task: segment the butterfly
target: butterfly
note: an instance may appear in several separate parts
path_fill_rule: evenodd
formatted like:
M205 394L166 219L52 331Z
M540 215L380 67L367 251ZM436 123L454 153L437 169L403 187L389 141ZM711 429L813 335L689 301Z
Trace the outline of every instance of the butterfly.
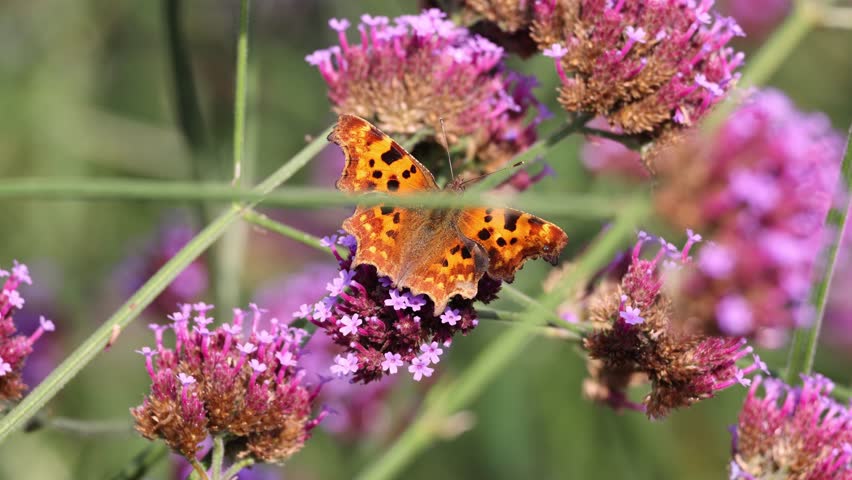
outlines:
M449 300L456 295L469 299L476 297L479 280L486 274L495 279L510 282L527 259L542 257L555 266L560 253L568 241L563 229L533 215L509 208L407 208L378 205L374 206L358 206L353 214L343 222L343 229L355 237L358 246L352 266L366 264L375 266L379 275L390 277L398 288L408 287L413 294L425 294L435 303L435 312L443 312ZM341 146L345 157L344 170L335 185L339 190L352 193L379 192L398 195L422 192L441 192L432 173L397 143L366 120L353 115L341 115L327 139ZM451 182L444 191L459 193L463 190L462 182Z

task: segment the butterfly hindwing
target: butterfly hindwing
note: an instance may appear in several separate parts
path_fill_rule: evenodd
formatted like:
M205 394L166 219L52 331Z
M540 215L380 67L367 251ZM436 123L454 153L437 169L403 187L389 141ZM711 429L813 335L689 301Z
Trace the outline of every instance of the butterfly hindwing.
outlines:
M354 265L365 263L376 267L380 275L388 276L394 279L399 278L406 244L411 230L408 225L411 221L412 212L406 209L378 205L371 207L358 207L353 215L345 220L343 224L343 229L356 238L358 247Z
M482 246L488 254L489 259L488 274L493 278L512 282L515 273L527 259L541 257L555 265L561 251L567 243L567 235L557 226L528 213L506 208L466 208L460 213L459 228L462 233Z
M336 185L339 190L349 192L365 192L369 191L388 192L409 192L439 190L431 173L395 141L362 118L351 115L341 115L335 127L328 138L342 147L346 160L345 167Z

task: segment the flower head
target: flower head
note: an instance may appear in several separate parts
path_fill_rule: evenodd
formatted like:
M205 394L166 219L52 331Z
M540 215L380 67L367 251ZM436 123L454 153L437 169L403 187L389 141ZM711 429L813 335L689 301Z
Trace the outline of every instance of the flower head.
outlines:
M325 412L312 419L311 413L319 388L310 388L302 383L303 375L293 364L301 354L299 329L283 326L273 329L274 342L264 344L259 338L261 332L254 328L247 334L248 341L242 344L236 343L230 330L222 327L203 333L189 327L184 315L176 315L171 327L176 337L174 347L168 347L158 334L155 354L149 347L139 351L146 357L148 373L152 381L151 391L141 405L130 410L136 420L136 429L148 439L161 438L173 449L188 458L194 458L202 441L209 435L229 434L242 456L250 456L265 462L279 462L287 459L301 448ZM243 312L236 309L234 324L241 324ZM256 314L263 316L263 311L255 308Z
M433 302L425 297L412 295L408 290L397 290L390 279L378 276L374 266L363 265L350 269L357 247L353 243L348 257L337 256L340 269L353 272L352 282L338 295L325 297L319 302L327 306L328 317L321 319L310 316L306 317L343 350L331 368L338 375L351 375L354 381L368 383L393 374L406 363L410 364L424 351L430 359L436 359L442 349L431 349L451 339L457 332L466 333L476 326L477 321L473 305L474 300L489 301L494 299L500 284L486 275L480 282L476 299L452 298L444 312L435 312ZM428 376L425 369L420 369L422 375ZM425 345L429 351L420 350ZM331 253L339 254L334 248Z
M801 114L782 93L770 90L758 94L735 112L711 138L693 137L661 153L653 160L661 184L656 196L656 207L663 217L679 227L693 227L705 233L710 242L699 251L693 268L683 274L681 302L677 305L684 319L702 325L711 331L734 335L754 335L763 345L774 346L779 333L808 321L803 315L824 235L824 220L834 198L842 141L823 116Z
M617 269L612 279L609 274L584 301L587 315L597 329L583 343L589 353L591 377L584 384L585 394L590 398L618 409L627 408L644 411L652 418L663 417L672 409L691 405L699 400L712 397L720 390L749 380L745 377L764 365L758 359L749 367L739 368L736 362L751 352L744 339L708 336L684 329L676 318L668 292L662 288L669 271L661 267L667 260L678 266L690 263L689 250L698 237L693 235L681 251L660 238L658 253L651 260L641 257L643 246L655 239L642 232L631 253L627 270ZM629 385L650 382L651 389L640 405L629 401L626 393Z
M18 289L23 284L32 285L32 281L28 267L15 261L10 271L0 269L0 322L0 402L20 399L27 386L22 379L25 361L33 351L33 344L46 332L51 332L55 330L55 324L43 316L39 316L39 325L34 332L27 336L17 333L17 327L14 321L14 317L27 301L20 293Z
M644 133L659 134L672 127L692 124L709 110L734 84L739 76L736 72L744 58L726 46L730 39L743 33L734 20L717 16L713 21L709 11L713 1L662 0L653 2L626 2L622 0L541 0L535 3L532 36L542 49L552 53L555 44L566 54L556 57L556 68L561 80L559 101L567 111L602 115L614 126L629 134Z
M393 137L427 133L426 139L415 147L415 152L434 174L447 168L442 130L446 131L447 141L452 145L464 142L473 154L462 168L479 172L495 170L537 140L536 128L545 110L531 93L536 80L505 70L503 63L503 48L452 23L439 10L431 9L416 15L404 15L394 19L365 16L357 27L361 43L349 43L346 34L338 29L340 45L315 52L305 58L311 65L316 66L329 87L328 94L335 112L356 114L369 120ZM435 162L430 162L427 155L435 151Z
M824 377L817 375L803 378L802 387L791 387L776 379L755 377L740 413L734 432L730 479L737 480L775 478L806 479L852 479L852 413L849 406L837 403L829 396L833 388L832 383ZM757 394L762 387L763 397Z

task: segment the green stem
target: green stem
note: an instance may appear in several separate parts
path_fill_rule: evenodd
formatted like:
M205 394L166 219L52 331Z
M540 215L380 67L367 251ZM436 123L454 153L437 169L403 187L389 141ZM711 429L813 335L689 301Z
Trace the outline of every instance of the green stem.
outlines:
M52 429L84 437L94 436L117 435L129 435L134 433L133 424L126 420L85 420L63 417L52 417L37 415L27 424L26 429L28 432L42 428Z
M190 463L193 468L193 474L197 476L199 480L210 480L202 464L198 460L194 459L187 459Z
M250 16L249 11L249 0L241 0L239 30L237 42L236 71L234 102L233 149L233 171L232 186L244 186L250 183L251 165L249 164L254 157L246 155L246 130L249 92L248 81L248 41ZM222 317L235 305L240 303L240 283L244 262L244 257L248 236L248 232L244 223L237 223L222 238L216 249L215 290L218 316Z
M249 12L250 0L240 0L240 15L239 34L237 46L236 73L234 125L233 138L233 160L234 164L233 181L234 185L240 184L242 165L245 148L245 131L247 84L248 46Z
M360 480L380 480L398 477L403 468L440 436L436 426L446 418L467 405L523 350L533 336L529 328L513 328L501 334L498 339L481 352L467 368L454 380L446 378L433 387L424 403L424 410L421 414L377 462L372 464L356 478ZM571 290L578 287L577 283L585 278L589 278L596 269L605 264L635 227L649 212L648 199L636 197L615 220L608 232L589 248L569 274L560 279L554 289L543 295L524 314L518 323L533 323L542 311L555 309Z
M255 189L259 196L256 200L246 206L234 205L204 228L138 290L108 319L56 368L12 410L0 420L0 443L32 417L75 376L104 349L114 334L114 328L123 329L145 309L174 279L182 271L226 231L228 227L239 219L245 208L250 208L263 199L263 196L291 177L325 146L325 137L331 129L327 129L325 133L319 136L299 152L292 159L271 175Z
M151 468L165 458L169 451L168 447L162 442L155 442L148 446L138 454L119 472L115 475L111 477L111 480L140 480L146 477Z
M581 340L582 336L566 329L547 326L531 325L520 322L523 318L523 312L510 312L480 307L476 309L478 319L511 327L527 328L539 336L568 340Z
M321 245L320 239L315 236L290 226L271 219L265 215L252 210L248 210L243 215L243 219L248 222L257 226L281 235L318 250L330 252L330 248Z
M213 440L214 444L212 452L211 469L211 480L222 480L222 466L224 458L225 445L222 435L214 435Z
M539 140L525 150L516 155L507 165L531 161L567 137L581 129L592 117L581 113L576 117L571 119L554 132L547 137ZM469 188L469 191L476 192L484 192L495 188L516 173L515 170L510 168L501 172L496 172L484 178Z
M848 226L849 213L852 208L852 198L844 208L832 208L828 213L826 221L826 228L833 230L834 235L827 249L827 260L825 270L822 276L815 284L811 300L816 316L813 323L810 327L797 330L794 334L788 360L785 378L786 382L791 385L797 383L801 374L809 375L813 368L814 359L818 346L818 341L822 323L826 308L828 294L837 262L837 254L840 246L844 240L844 235ZM841 192L849 194L852 183L852 155L849 143L852 142L852 127L847 138L847 143L841 167Z
M380 204L413 208L459 208L468 206L499 205L503 197L487 192L468 192L463 195L437 195L433 193L408 194L404 196L375 193L368 195L350 195L336 190L304 187L292 187L272 193L268 190L240 188L218 183L199 184L179 182L117 179L100 180L82 179L73 180L46 178L16 178L12 179L0 179L0 199L81 200L120 200L250 202L263 200L265 205L292 208L315 209L328 207L360 205L371 206ZM563 215L578 218L607 218L615 215L627 206L630 197L599 194L541 193L527 192L513 199L513 207L543 215Z
M238 473L244 468L252 465L256 462L250 458L246 458L235 463L226 471L222 478L224 480L231 480Z

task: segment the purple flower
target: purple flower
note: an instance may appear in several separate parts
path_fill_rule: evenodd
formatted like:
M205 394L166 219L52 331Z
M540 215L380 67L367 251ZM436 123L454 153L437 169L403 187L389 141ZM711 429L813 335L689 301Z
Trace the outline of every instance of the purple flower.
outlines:
M354 373L358 371L358 359L353 353L348 353L345 358L340 355L337 355L334 360L335 364L330 367L331 372L337 376L345 376L351 373Z
M257 338L262 333L254 327L263 319L258 317L248 335L250 340L241 345L233 341L233 335L221 326L205 334L189 329L185 309L170 326L176 337L174 348L165 345L161 330L155 332L158 361L153 363L154 350L146 347L138 351L146 356L146 367L152 383L150 392L141 405L132 409L137 431L148 439L162 438L171 448L185 457L194 458L203 440L212 434L224 434L233 440L233 446L241 456L248 456L260 462L279 462L288 458L302 447L325 412L312 419L313 401L319 392L319 388L309 388L302 383L303 376L291 360L301 351L299 330L284 326L274 330L275 340L266 345ZM236 309L233 324L241 325L244 312ZM265 310L252 308L255 314L262 317Z
M400 354L388 352L384 355L385 359L381 364L383 371L387 370L389 374L393 375L397 373L399 367L403 366L404 363Z
M409 366L408 371L413 374L413 379L419 382L424 377L431 377L435 369L428 367L429 360L417 357L411 361L411 365Z
M828 479L852 479L852 415L848 405L839 404L829 397L834 385L827 379L819 375L803 378L803 386L791 387L776 379L756 377L745 400L734 431L733 452L730 479L773 478ZM758 396L758 390L763 386L763 397Z
M460 167L477 173L496 170L537 140L536 129L545 110L531 92L536 80L509 71L503 64L504 50L486 39L457 26L435 8L416 15L404 15L391 20L383 17L363 16L357 27L360 43L350 43L338 20L331 25L338 33L339 45L307 55L306 61L317 69L328 86L328 94L335 112L355 114L374 122L381 130L394 137L409 136L418 132L431 132L423 141L434 146L444 145L440 120L442 117L450 146L463 141L468 145L472 161ZM435 165L428 165L433 173L446 168L446 160L436 158Z
M800 325L802 308L806 304L824 240L824 219L833 200L841 154L842 140L823 115L803 114L779 91L769 90L757 94L732 114L712 137L694 136L667 150L653 160L660 184L656 194L656 206L662 216L675 226L697 228L712 240L698 252L696 265L687 272L678 288L683 316L703 325L708 332L751 336L767 347L777 345L786 331Z
M323 333L344 350L332 367L334 373L345 374L354 373L353 381L367 383L380 379L403 365L396 362L410 363L414 361L421 346L440 345L451 339L456 332L466 333L476 326L476 316L473 306L473 299L453 298L445 311L438 315L431 300L422 296L415 296L406 290L396 290L387 278L378 276L375 267L363 265L353 269L350 289L337 296L328 296L319 301L328 308L328 319L308 318L319 330L317 335ZM499 283L485 276L480 282L476 299L487 302L495 298ZM349 271L356 251L352 246L348 256L342 257L336 249L332 250L342 270Z
M630 325L637 325L644 322L644 318L640 316L640 312L639 308L625 306L625 309L619 313L619 318L620 318Z
M725 0L720 3L720 10L736 19L747 36L747 40L753 43L758 42L768 36L782 21L790 13L792 1L788 0Z
M692 231L683 250L672 249L672 244L662 239L656 239L644 232L640 232L638 241L631 252L629 265L615 269L604 277L584 302L587 312L583 317L590 319L596 330L583 342L590 355L589 369L591 376L584 383L584 391L589 398L619 410L625 408L642 411L652 418L664 417L673 409L688 406L701 399L713 397L717 392L735 385L749 383L747 376L766 366L756 356L753 364L742 369L736 363L753 351L742 338L708 336L688 329L684 318L679 318L668 290L663 288L667 276L680 274L678 270L660 268L667 261L679 266L690 265L689 249L701 238ZM628 400L627 388L640 383L650 383L650 391L641 405ZM642 257L643 246L650 243L659 245L657 253L650 260Z
M823 327L825 332L820 335L820 339L831 345L839 348L841 352L852 351L852 297L848 294L852 289L852 227L847 226L846 232L837 252L837 261L828 297Z
M344 315L338 322L340 326L339 330L342 335L352 335L357 333L357 327L364 323L362 320L358 318L358 314L354 314L351 316Z
M27 302L17 289L23 284L32 285L32 280L27 266L14 261L11 272L0 269L0 323L0 402L20 399L24 391L28 388L22 379L24 365L27 358L33 351L33 345L44 333L55 330L54 323L43 316L39 316L39 325L34 332L27 336L16 333L19 326L15 324L14 319L19 316L20 310Z
M558 100L567 111L592 113L606 117L610 124L629 134L644 133L658 134L678 124L691 125L708 111L736 82L739 76L736 70L742 63L744 57L726 46L732 37L743 34L734 20L719 17L713 22L708 10L712 2L665 0L650 2L630 2L607 0L541 0L536 2L531 36L548 56L554 57L561 84ZM554 45L562 46L555 52Z
M423 352L421 357L427 361L432 364L436 364L440 362L440 356L443 352L438 343L439 342L432 342L429 344L423 344L420 348L421 352Z
M644 166L642 158L639 152L630 149L617 141L595 136L588 136L580 152L582 162L587 169L594 173L612 175L623 177L633 180L644 180L650 177L649 169ZM589 127L619 135L624 134L620 129L609 126L604 117L597 117L588 123Z

